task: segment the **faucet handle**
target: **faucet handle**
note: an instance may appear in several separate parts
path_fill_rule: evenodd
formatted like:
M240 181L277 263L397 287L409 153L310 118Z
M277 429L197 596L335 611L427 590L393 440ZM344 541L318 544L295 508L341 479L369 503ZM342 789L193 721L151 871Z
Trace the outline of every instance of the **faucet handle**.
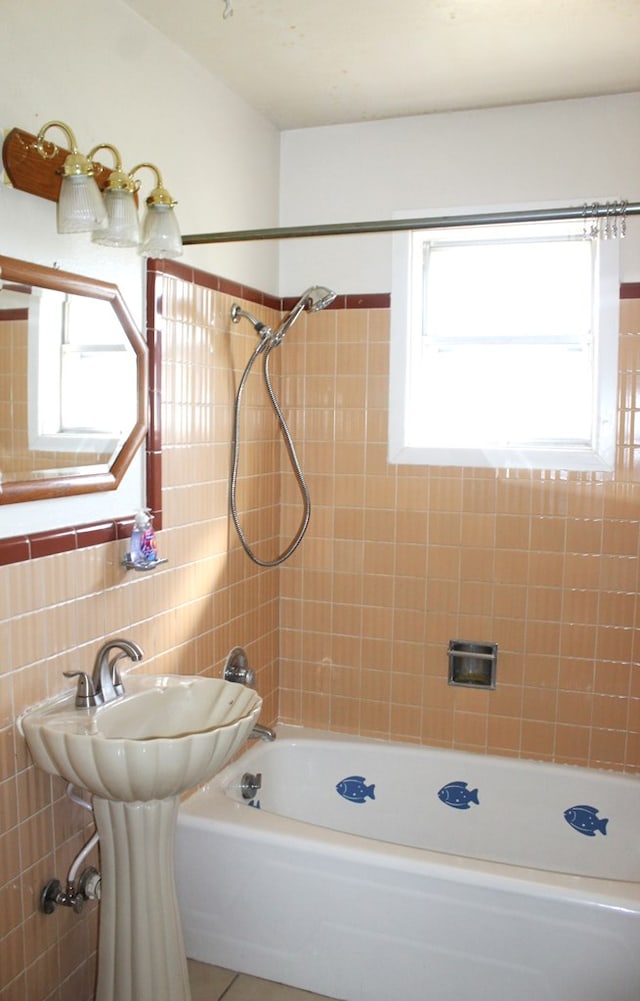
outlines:
M225 663L223 675L224 680L234 682L245 685L249 687L253 687L255 680L255 673L248 665L247 655L242 648L236 646L229 654Z
M96 693L94 684L91 678L86 672L78 671L72 671L70 672L63 672L63 675L68 678L78 677L77 689L75 703L76 707L81 708L88 708L99 704L99 698Z

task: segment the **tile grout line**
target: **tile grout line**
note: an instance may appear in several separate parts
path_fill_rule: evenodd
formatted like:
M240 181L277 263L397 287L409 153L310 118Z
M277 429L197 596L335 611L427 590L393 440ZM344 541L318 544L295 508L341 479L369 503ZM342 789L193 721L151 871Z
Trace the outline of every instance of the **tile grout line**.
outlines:
M229 984L218 997L217 1001L222 1001L228 994L231 989L238 979L240 973L235 973L233 980Z

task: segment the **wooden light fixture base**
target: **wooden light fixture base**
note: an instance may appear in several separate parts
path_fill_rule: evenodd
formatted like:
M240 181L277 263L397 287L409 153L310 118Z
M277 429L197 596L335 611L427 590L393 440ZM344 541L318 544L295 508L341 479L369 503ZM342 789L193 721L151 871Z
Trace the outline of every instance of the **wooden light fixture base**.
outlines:
M19 128L13 128L6 135L2 149L2 160L6 174L11 184L17 189L55 202L59 199L63 165L70 151L45 140L45 148L50 149L53 155L43 158L37 150L37 137ZM104 189L112 170L96 162L94 175L99 188Z

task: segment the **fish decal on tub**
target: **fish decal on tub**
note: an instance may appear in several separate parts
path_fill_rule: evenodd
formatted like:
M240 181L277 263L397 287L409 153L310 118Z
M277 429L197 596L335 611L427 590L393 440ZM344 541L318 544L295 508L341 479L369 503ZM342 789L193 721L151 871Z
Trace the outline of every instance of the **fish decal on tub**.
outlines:
M564 813L564 817L567 822L575 831L590 837L595 837L596 831L600 831L605 837L607 833L606 828L609 818L602 818L598 817L598 808L588 805L577 805L567 809Z
M445 804L453 808L463 810L469 809L472 803L479 805L478 788L469 790L467 782L459 781L452 781L441 788L438 792L439 799Z
M375 784L366 785L366 779L362 776L353 775L345 778L336 784L336 790L339 795L350 802L362 804L369 798L375 801Z

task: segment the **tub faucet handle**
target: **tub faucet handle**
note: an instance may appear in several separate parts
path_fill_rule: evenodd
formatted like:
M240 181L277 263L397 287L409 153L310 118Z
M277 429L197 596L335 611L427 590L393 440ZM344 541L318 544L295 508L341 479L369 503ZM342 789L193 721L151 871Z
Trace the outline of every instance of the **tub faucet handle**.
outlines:
M225 663L224 672L223 676L225 680L242 684L248 687L253 687L255 683L255 673L248 665L247 655L242 648L236 646L229 654Z

